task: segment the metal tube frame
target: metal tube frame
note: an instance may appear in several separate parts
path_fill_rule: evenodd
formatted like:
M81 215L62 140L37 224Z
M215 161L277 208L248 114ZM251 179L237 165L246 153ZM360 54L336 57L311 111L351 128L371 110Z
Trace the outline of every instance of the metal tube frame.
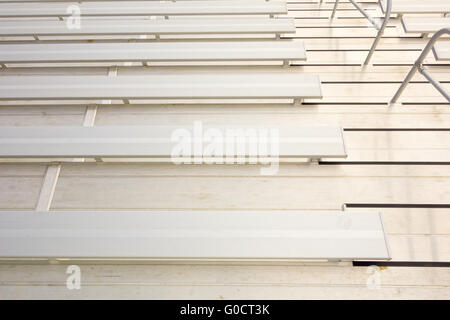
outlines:
M364 65L368 65L373 54L383 34L388 22L389 21L392 7L392 0L387 0L386 8L386 12L383 21L381 25L370 17L354 0L349 0L364 17L370 22L371 22L378 31L377 35L375 39L363 64ZM335 4L330 18L333 19L335 15L338 6L339 0L335 0Z
M429 41L419 57L416 61L413 66L404 80L402 84L390 102L390 104L395 104L417 71L418 71L440 92L450 103L450 95L444 87L436 80L432 76L425 68L423 65L424 60L431 50L438 39L445 34L450 35L450 28L443 28L435 33Z
M370 22L371 22L374 27L378 30L380 30L381 27L378 21L376 21L371 17L360 7L359 6L354 0L349 0L358 11Z

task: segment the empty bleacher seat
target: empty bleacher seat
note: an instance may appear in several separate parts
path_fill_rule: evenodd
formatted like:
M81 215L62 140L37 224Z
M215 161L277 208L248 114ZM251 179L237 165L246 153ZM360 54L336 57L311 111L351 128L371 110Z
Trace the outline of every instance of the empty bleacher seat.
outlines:
M81 16L165 16L190 15L264 15L287 14L287 7L285 1L267 1L263 0L257 1L225 1L166 1L162 2L158 1L126 1L120 2L116 1L102 2L87 2L77 3ZM67 3L28 3L25 5L22 3L0 3L0 18L13 17L64 17L71 16L72 12L67 7L73 3L69 2Z
M450 26L450 18L440 17L414 17L408 16L402 18L402 24L406 33L433 33L439 30Z
M261 61L274 60L278 61L299 60L306 60L306 52L302 41L274 41L228 42L169 42L123 43L63 43L9 44L0 44L0 64L21 63L101 62L123 62L176 61Z
M390 253L380 213L372 212L333 212L233 211L181 211L157 211L153 212L121 211L103 212L99 211L71 212L31 212L9 211L0 212L0 231L2 238L0 245L0 258L107 259L142 259L150 261L172 261L176 262L199 261L256 261L261 262L280 261L299 261L311 259L338 260L353 260L358 259L381 260L390 259Z
M0 37L12 37L31 36L35 37L50 36L80 36L87 38L94 36L131 36L142 35L153 36L176 35L187 35L258 34L282 34L295 32L295 27L293 19L249 18L218 18L214 19L208 18L197 19L189 18L181 19L121 19L114 20L82 19L82 27L78 28L67 28L66 22L62 21L40 21L32 20L0 21Z
M433 50L434 55L437 61L450 61L450 42L443 41L439 41L434 45Z
M116 77L100 76L0 76L0 100L78 100L117 99L121 100L158 99L290 99L299 100L307 98L322 98L320 78L316 75L288 72L261 72L238 71L231 73L219 73L215 72L207 73L169 73L147 74L143 76L120 76Z
M253 127L213 126L202 126L200 137L196 133L193 126L157 126L135 127L120 126L80 127L52 127L0 127L0 158L74 158L78 157L101 158L160 158L168 160L175 160L192 157L210 157L223 158L232 154L239 143L242 147L236 156L247 157L256 157L271 156L283 158L307 158L346 157L346 151L341 127L297 127L257 126ZM195 150L186 145L185 153L174 153L175 148L182 142L189 143L189 138L197 138L201 148ZM214 142L219 144L213 153L207 152ZM262 149L261 144L267 149ZM177 136L184 134L189 136Z

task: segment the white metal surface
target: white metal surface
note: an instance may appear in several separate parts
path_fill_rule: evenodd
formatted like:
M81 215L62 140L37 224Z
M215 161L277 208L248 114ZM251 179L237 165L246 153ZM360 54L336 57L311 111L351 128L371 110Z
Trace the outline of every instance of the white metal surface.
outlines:
M344 203L447 204L450 192L450 171L447 166L435 164L450 160L450 131L422 131L431 128L448 129L450 121L450 107L441 100L439 93L418 74L401 97L410 105L388 107L382 104L390 98L426 43L426 39L405 37L394 28L389 28L373 58L374 66L363 68L356 65L363 61L373 40L374 32L356 9L344 2L335 22L326 21L334 1L326 0L322 7L310 0L293 0L291 15L296 15L300 33L307 35L308 60L314 65L289 69L321 74L325 100L299 108L280 105L200 105L156 106L152 105L100 106L96 125L134 125L177 124L200 119L206 123L236 123L278 124L282 126L339 125L348 128L367 128L374 131L345 131L345 137L351 161L370 161L373 165L362 165L353 162L340 165L281 165L279 173L273 177L260 177L258 166L175 166L168 164L116 164L63 163L51 209L56 210L202 210L221 209L229 211L246 210L307 210L336 210ZM389 268L373 275L375 269L334 263L320 264L311 263L291 265L285 261L268 265L244 266L241 262L212 265L171 265L164 263L141 266L127 262L110 265L81 265L81 290L67 290L65 283L67 265L38 265L29 263L0 265L0 299L7 299L187 299L374 299L450 299L450 268ZM400 208L366 209L382 211L394 261L424 262L450 262L450 210L446 208ZM34 210L47 166L39 164L2 164L0 168L0 207L4 210ZM26 104L2 106L0 110L2 126L82 126L86 105L61 106L43 102L32 106ZM432 66L433 72L441 81L449 81L448 66ZM367 289L367 280L381 274L381 286L375 290ZM379 161L403 161L394 165L386 165ZM366 9L373 8L375 1L366 2ZM74 68L66 67L63 72L73 72ZM34 68L31 72L38 73L43 69ZM350 207L349 211L367 211ZM418 166L416 161L426 161Z
M393 0L392 3L392 13L397 14L401 14L416 13L420 14L431 13L445 13L450 12L450 1L446 0ZM381 1L381 7L384 12L385 6L386 0Z
M131 0L0 0L0 3L20 3L41 2L70 2L102 2L107 1L105 2L118 1L133 1ZM140 0L143 1L157 1L161 2L170 1L176 2L174 1L196 1L194 0ZM209 1L222 1L220 0L206 0ZM231 0L234 1L240 1L238 0Z
M144 157L170 158L174 149L180 142L177 134L187 132L195 141L197 147L199 143L201 148L193 147L190 155L198 157L206 155L207 147L214 142L219 143L225 147L213 154L217 157L223 157L227 155L227 145L236 150L240 150L239 143L245 147L242 156L276 156L274 149L278 150L279 156L283 158L296 157L317 158L330 157L347 157L341 127L315 127L243 126L208 126L204 125L200 134L196 134L198 127L188 126L165 126L129 127L125 126L77 127L0 127L0 157L36 157L40 158L63 157L123 157L127 158ZM256 139L261 138L263 134L269 139L275 140L261 141L251 141L251 131L245 130L254 130ZM208 136L209 129L219 131L224 140L216 135L212 140ZM242 133L236 133L236 139L226 134L229 129L240 129ZM250 145L254 143L258 146L263 143L265 149L260 146L254 154ZM276 130L276 134L269 130ZM260 150L266 150L265 154Z
M294 19L248 18L218 18L214 19L208 18L195 19L189 18L181 18L179 19L120 19L113 20L83 19L79 29L75 28L69 29L65 21L34 21L30 20L16 21L0 21L0 36L66 36L81 35L85 36L92 35L160 35L177 34L181 35L186 34L234 34L285 33L295 33Z
M80 10L82 16L154 16L161 15L165 16L180 15L242 15L265 14L283 14L287 13L286 1L247 1L243 0L237 5L236 1L167 1L163 2L157 1L126 1L120 2L116 1L104 2L85 2L76 4ZM70 3L27 3L26 5L19 3L0 3L0 17L64 17L69 16L73 13L67 10Z
M143 76L120 76L116 77L100 76L4 76L0 77L0 100L34 100L47 99L58 100L99 99L192 99L215 98L221 99L236 98L262 99L281 98L322 98L320 78L316 75L282 72L277 73L273 72L264 73L256 72L237 72L220 74L214 73L170 74L150 74Z
M402 17L402 22L404 29L406 33L433 33L443 28L450 26L450 18L440 17L408 17Z
M261 60L306 60L306 52L302 41L283 41L238 42L162 42L140 43L104 43L40 44L8 44L0 45L0 63L53 62L103 62L136 61L142 62L151 61L227 61L246 60L250 61Z
M273 211L243 212L212 211L102 212L15 212L0 212L0 258L91 258L171 260L265 260L340 259L344 260L365 259L389 259L390 255L383 227L381 214L374 212L345 213L341 212L279 212Z
M450 61L450 42L443 41L439 41L434 45L433 50L434 55L437 61Z

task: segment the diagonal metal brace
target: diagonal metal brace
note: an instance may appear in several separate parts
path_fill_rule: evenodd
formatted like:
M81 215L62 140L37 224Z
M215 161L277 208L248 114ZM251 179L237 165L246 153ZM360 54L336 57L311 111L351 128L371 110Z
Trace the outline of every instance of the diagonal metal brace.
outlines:
M417 71L418 71L440 92L450 103L450 95L442 85L436 80L432 76L426 69L423 65L424 60L431 50L438 39L445 34L450 35L450 28L443 28L434 34L425 47L419 57L415 62L413 66L404 80L402 84L390 102L390 104L395 104Z
M377 35L374 41L364 62L363 65L368 65L373 54L382 36L390 18L391 11L392 7L392 0L387 0L385 16L381 25L367 14L356 2L355 0L349 0L353 5L378 31ZM335 0L335 4L331 15L331 19L333 19L335 15L338 6L339 0Z

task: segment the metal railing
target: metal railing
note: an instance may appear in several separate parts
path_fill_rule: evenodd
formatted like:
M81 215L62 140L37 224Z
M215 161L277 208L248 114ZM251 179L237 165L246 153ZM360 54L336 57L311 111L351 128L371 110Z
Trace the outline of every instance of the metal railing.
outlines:
M388 22L390 18L391 11L392 5L392 0L387 0L386 8L386 12L382 23L381 24L368 15L354 0L349 0L353 5L378 31L377 35L363 64L368 65L379 42L383 34ZM333 11L330 18L333 19L335 15L339 2L339 0L335 0Z
M450 28L443 28L435 33L429 41L419 57L413 66L400 87L390 102L392 104L396 103L408 84L411 80L417 71L418 71L440 92L450 103L450 95L442 85L436 80L432 76L425 68L423 64L424 60L431 50L438 39L445 34L450 35Z

